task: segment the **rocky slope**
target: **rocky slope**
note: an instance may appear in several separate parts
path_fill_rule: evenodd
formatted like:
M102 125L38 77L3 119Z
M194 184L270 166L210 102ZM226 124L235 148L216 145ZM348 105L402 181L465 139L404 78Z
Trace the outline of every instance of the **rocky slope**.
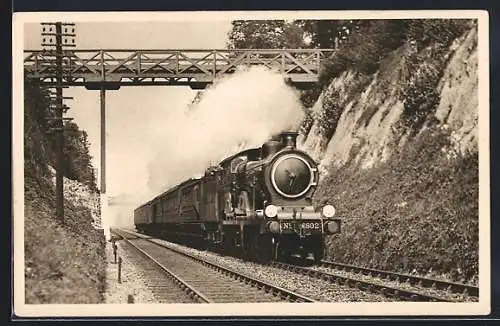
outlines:
M385 161L389 158L394 141L401 147L408 137L397 132L396 128L404 110L404 101L399 94L402 84L413 76L406 76L404 70L405 62L414 50L411 46L405 45L395 51L383 62L379 71L372 76L368 76L350 71L346 71L340 77L335 78L313 107L313 111L317 117L302 146L314 153L317 158L321 158L324 165L342 166L352 160L363 168L368 168L379 162ZM446 62L444 72L436 88L440 99L434 113L426 118L428 125L434 118L445 128L449 128L453 134L452 140L459 151L477 150L478 84L477 63L477 30L473 28L452 43L445 55ZM320 112L332 104L342 108L342 113L338 119L336 131L330 139L326 139L320 135L321 123ZM430 57L433 52L425 53L430 49L422 49L422 55Z
M56 303L99 303L103 301L105 274L104 240L103 231L96 224L100 222L99 205L99 199L94 192L89 191L88 187L76 181L64 178L65 192L65 220L63 225L55 218L54 195L55 186L52 182L52 187L44 182L40 182L43 192L31 191L25 191L25 230L24 234L25 270L25 299L27 304Z
M308 133L303 136L301 146L313 155L321 164L323 180L314 199L319 203L329 202L336 205L344 223L343 234L328 240L330 255L343 262L476 282L478 269L478 133L478 74L477 29L472 23L469 29L443 49L434 42L419 48L410 40L384 58L377 72L371 75L348 70L332 80L313 107L314 122ZM325 132L325 116L333 129Z
M65 193L65 199L69 201L72 205L77 206L83 207L89 210L92 220L91 224L94 228L99 229L102 227L101 217L100 202L99 193L93 191L87 186L77 181L66 178L64 178L63 181ZM49 170L51 174L52 185L55 187L56 180L55 173L56 173L55 169L49 166Z

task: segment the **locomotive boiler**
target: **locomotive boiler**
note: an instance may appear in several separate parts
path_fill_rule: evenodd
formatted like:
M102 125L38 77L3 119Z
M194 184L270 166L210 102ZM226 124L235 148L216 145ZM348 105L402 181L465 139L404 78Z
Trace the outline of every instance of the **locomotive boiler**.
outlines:
M180 241L193 243L197 245L223 248L228 253L265 261L274 259L281 260L293 254L299 254L304 257L312 255L316 262L324 257L324 235L340 233L341 220L335 217L335 208L330 204L315 208L312 203L312 196L319 182L319 173L316 162L308 155L296 147L297 132L284 132L258 147L246 150L225 159L217 165L208 168L202 178L190 179L163 193L138 208L134 212L134 223L139 231L150 233Z

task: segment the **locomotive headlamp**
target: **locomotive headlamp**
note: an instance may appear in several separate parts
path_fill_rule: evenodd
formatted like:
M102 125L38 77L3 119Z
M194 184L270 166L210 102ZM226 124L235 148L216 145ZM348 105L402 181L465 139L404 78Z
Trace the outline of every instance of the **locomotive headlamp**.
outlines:
M339 232L340 231L340 227L339 222L334 220L335 221L330 221L326 223L326 225L328 232L334 234Z
M279 233L280 229L280 226L278 222L274 221L273 221L269 223L268 226L269 231L273 233Z
M265 208L265 215L268 217L273 218L271 217L276 217L278 212L278 208L277 207L273 205L270 205Z
M325 205L322 209L322 215L325 217L330 218L334 216L336 211L334 207L335 206L329 205Z

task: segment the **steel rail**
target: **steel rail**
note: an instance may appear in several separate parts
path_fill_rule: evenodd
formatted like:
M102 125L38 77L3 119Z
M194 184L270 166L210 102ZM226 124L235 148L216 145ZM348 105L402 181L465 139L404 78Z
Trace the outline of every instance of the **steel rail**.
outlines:
M127 233L174 252L180 254L219 272L226 275L264 291L270 293L274 296L279 296L281 300L292 302L316 302L316 300L278 286L255 278L244 273L236 271L228 267L223 266L214 262L210 262L187 252L181 250L155 241L149 237L144 237L127 230L120 230L119 232Z
M274 261L269 264L271 266L301 274L341 285L346 285L352 288L356 288L362 290L381 294L389 298L399 298L408 301L444 302L456 302L454 301L436 296L389 286L363 280L352 278L331 273L324 272L304 267Z
M361 267L347 264L324 260L319 264L322 266L331 268L337 270L341 270L370 276L379 277L383 279L393 280L403 282L423 287L434 288L440 290L444 290L456 293L478 297L479 295L479 288L474 286L470 285L423 277L401 273L393 272L370 268Z
M124 241L145 256L151 261L155 263L168 277L170 279L174 282L174 284L181 288L183 291L187 293L189 297L195 301L203 303L212 303L214 302L207 298L192 286L185 282L181 277L177 275L155 259L155 258L148 254L147 252L140 248L123 235L118 232L114 231L114 233L121 237Z

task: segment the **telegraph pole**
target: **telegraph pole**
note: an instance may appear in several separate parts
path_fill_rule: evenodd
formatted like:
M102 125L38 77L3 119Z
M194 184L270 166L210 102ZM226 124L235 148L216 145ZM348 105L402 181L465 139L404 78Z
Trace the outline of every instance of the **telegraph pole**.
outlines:
M63 114L67 111L68 107L64 105L63 100L72 98L67 97L63 97L65 63L63 58L67 56L62 48L67 47L75 47L74 23L67 23L57 22L55 23L42 23L42 47L50 47L49 55L54 63L52 67L55 71L55 83L53 87L55 90L55 98L51 96L51 101L50 105L54 112L54 116L50 118L52 125L51 132L55 134L56 170L56 216L63 225L65 221L64 214L64 172L66 164L64 156L64 119Z
M101 166L100 183L101 193L104 194L106 193L106 120L105 89L104 85L101 85L100 92L100 104L101 136L100 134L101 140L101 147L100 151L101 155Z

